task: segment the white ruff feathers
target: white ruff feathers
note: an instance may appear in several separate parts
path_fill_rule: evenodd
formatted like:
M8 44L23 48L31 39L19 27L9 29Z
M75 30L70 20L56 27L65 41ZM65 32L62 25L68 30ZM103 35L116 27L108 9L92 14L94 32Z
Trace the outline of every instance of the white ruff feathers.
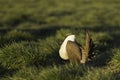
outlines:
M75 35L69 35L64 41L61 46L59 52L60 57L65 60L68 60L69 59L68 56L66 49L67 42L69 41L73 41L74 43L75 39Z

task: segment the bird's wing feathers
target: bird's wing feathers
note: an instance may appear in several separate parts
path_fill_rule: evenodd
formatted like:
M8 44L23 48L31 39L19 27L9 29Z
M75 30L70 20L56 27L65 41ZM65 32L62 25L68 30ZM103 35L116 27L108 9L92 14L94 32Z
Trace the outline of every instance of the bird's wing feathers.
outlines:
M75 60L80 61L81 59L81 53L82 55L80 47L76 42L68 41L66 46L66 50L69 58L71 61L77 61Z

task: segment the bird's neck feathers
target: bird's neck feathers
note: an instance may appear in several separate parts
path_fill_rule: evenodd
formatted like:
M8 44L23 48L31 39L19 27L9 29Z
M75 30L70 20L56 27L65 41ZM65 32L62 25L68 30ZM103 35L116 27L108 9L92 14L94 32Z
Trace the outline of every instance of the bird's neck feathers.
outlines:
M69 59L68 58L67 51L66 50L66 46L68 41L75 41L75 35L71 35L67 36L67 37L62 44L59 51L60 57L65 60Z
M67 36L67 38L63 41L75 41L75 35L71 35Z
M61 46L67 47L66 46L68 41L73 41L74 43L75 39L75 35L71 35L67 36L67 37L64 41Z

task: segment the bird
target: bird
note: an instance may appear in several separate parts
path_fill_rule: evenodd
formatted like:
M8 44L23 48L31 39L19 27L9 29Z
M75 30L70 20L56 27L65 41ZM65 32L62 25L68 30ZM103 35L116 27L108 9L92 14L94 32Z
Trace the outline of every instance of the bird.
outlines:
M88 31L86 31L86 39L85 46L83 46L76 41L76 38L74 34L69 34L65 39L61 45L59 50L59 54L62 59L64 60L68 60L72 63L79 63L84 64L89 60L87 59L91 59L94 45L93 42L92 38L90 36Z

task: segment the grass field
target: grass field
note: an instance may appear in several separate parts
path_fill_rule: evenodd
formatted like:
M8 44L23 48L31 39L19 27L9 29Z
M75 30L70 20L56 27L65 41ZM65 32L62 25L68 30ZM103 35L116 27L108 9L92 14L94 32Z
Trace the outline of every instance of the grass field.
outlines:
M120 1L118 0L61 0L7 0L0 0L0 80L120 80ZM80 44L85 45L85 30L89 30L91 36L95 44L95 51L94 51L97 55L87 64L74 64L76 65L71 64L67 61L62 60L59 56L59 49L64 39L66 34L71 33L75 34L77 40Z

